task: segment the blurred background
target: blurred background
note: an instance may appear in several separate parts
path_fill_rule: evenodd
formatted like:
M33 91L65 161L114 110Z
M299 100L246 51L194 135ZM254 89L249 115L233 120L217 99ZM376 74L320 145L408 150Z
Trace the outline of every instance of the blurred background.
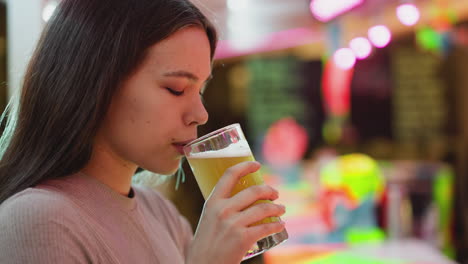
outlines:
M281 191L279 202L286 205L287 213L283 218L290 236L287 242L245 263L468 263L468 165L468 0L192 0L211 19L219 31L220 39L213 68L213 79L209 84L204 96L211 120L198 131L202 134L232 123L240 123L250 143L256 159L262 162L266 182ZM57 0L0 0L0 105L4 108L9 96L19 89L23 72L42 28L58 4ZM176 179L172 178L155 186L174 202L195 228L204 202L189 168L185 163L186 181L175 189Z

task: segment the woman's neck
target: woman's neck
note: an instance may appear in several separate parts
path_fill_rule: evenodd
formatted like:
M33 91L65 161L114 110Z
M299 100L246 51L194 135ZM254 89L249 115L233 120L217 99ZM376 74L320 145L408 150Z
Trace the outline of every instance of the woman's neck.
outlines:
M131 181L132 177L136 171L137 167L135 164L123 160L108 148L104 146L95 145L90 160L81 171L83 173L98 180L117 192L128 197L131 187Z

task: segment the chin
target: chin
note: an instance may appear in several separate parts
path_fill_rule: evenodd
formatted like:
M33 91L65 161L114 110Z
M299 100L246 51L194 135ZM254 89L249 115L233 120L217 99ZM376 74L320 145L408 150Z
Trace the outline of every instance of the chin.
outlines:
M149 166L146 168L145 169L154 173L160 174L163 175L172 175L176 173L179 168L180 160L177 162L176 162L169 164L164 164L164 166L159 166L155 165L153 166Z
M176 167L176 168L168 170L166 170L160 174L167 175L172 175L176 173L179 168L179 166Z

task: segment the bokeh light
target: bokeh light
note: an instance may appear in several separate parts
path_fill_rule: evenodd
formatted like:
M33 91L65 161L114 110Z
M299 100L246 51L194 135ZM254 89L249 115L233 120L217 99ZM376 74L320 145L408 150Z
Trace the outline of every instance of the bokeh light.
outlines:
M357 6L363 2L363 0L313 0L310 4L310 9L315 18L323 22L326 22L341 14L346 12ZM237 1L239 0L234 0Z
M428 27L424 27L416 31L416 42L419 46L421 48L428 51L437 52L441 50L442 48L442 36L436 31L432 28Z
M359 37L352 39L349 44L349 46L354 53L357 59L364 59L368 57L371 54L372 50L372 46L368 39L363 37Z
M263 156L270 165L277 168L287 168L295 165L302 160L307 149L308 143L308 137L307 130L294 119L290 117L285 117L273 123L266 133L262 148Z
M355 66L356 61L356 57L353 51L349 48L341 48L334 53L333 58L335 64L340 68L346 70L351 68Z
M412 26L416 24L419 20L420 18L420 14L419 10L415 5L411 4L403 4L397 7L397 16L401 23L407 26Z
M389 29L386 26L382 25L376 25L378 26L374 26L369 29L368 34L369 39L374 46L378 48L382 48L386 46L390 43L391 39L391 33Z
M48 21L53 14L58 5L59 4L55 1L49 1L43 9L42 14L42 19L46 22Z

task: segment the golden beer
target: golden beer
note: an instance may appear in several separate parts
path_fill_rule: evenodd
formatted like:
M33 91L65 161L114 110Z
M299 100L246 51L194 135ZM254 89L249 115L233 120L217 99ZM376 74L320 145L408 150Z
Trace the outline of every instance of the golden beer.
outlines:
M220 178L228 168L245 161L254 161L253 155L248 156L230 157L189 157L188 160L197 182L202 193L206 200ZM261 174L258 170L257 172L249 174L241 178L234 188L232 194L232 196L245 189L251 186L264 184L264 182ZM278 217L269 217L255 224L268 223L279 221ZM259 200L254 204L261 202L271 202L266 200Z
M184 146L184 152L203 195L206 200L221 177L227 169L239 163L247 161L255 161L252 153L239 124L232 124L201 137ZM286 229L278 233L270 235L259 240L247 251L243 259L244 260L259 254L287 240L288 236ZM233 189L231 195L234 195L251 186L264 184L261 173L258 171L242 177ZM255 225L280 221L280 217L268 217L251 225ZM271 201L265 200L258 200L253 204L264 203L271 203Z

